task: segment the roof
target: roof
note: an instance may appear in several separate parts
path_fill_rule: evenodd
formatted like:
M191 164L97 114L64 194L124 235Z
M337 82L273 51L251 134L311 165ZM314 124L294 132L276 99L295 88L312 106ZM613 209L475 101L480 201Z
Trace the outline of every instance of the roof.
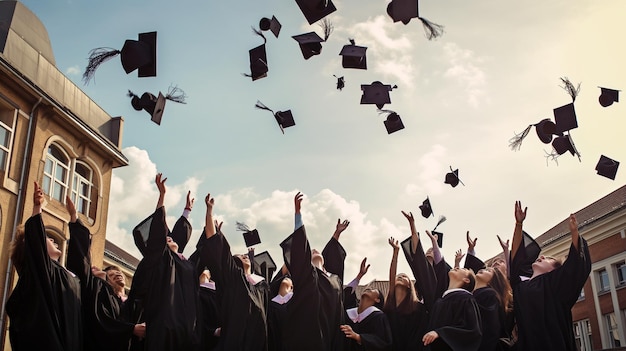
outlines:
M114 244L107 239L105 242L104 256L129 269L134 272L137 266L140 261L136 258L118 246Z

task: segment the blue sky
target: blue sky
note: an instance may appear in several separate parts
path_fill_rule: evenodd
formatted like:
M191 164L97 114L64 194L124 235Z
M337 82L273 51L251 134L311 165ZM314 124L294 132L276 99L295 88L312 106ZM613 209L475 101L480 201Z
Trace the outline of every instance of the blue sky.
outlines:
M335 28L319 55L304 61L293 35L322 30L317 24L309 25L294 1L109 1L22 1L47 27L58 67L112 116L124 116L123 149L131 164L114 172L107 238L136 254L130 235L132 227L152 211L158 197L153 177L157 171L168 177L167 210L172 224L182 210L187 189L198 199L191 218L195 240L203 227L205 193L216 196L215 214L225 222L223 229L237 252L246 249L234 221L242 221L259 230L263 242L256 251L269 250L276 261L282 263L279 244L293 229L293 197L298 190L306 195L303 205L304 217L313 247L321 248L332 233L337 218L348 218L352 223L341 239L348 253L346 277L355 275L360 260L367 256L373 267L364 280L387 278L391 250L386 242L389 236L404 238L410 234L401 210L414 212L420 232L433 228L440 214L449 219L438 228L445 233L443 253L451 262L455 250L466 250L465 231L478 238L478 254L486 259L501 251L495 235L509 237L514 226L513 207L515 199L529 207L525 230L534 235L541 234L574 212L623 185L623 168L614 181L595 174L594 168L601 154L626 163L623 132L626 105L623 101L603 109L598 103L599 87L626 89L626 52L621 34L626 32L626 3L620 0L527 2L484 0L420 1L420 15L446 28L443 37L429 42L417 18L406 25L394 23L386 13L387 1L333 0L338 10L329 17ZM561 76L582 87L575 104L579 128L570 132L582 156L581 161L565 153L555 164L543 157L552 147L541 143L532 130L519 151L510 151L508 140L527 126L552 116L552 109L572 102L562 87ZM124 41L147 31L158 31L158 77L138 79L135 73L125 75L117 58L101 65L89 86L80 81L90 50L97 47L121 48ZM406 128L388 136L374 105L360 105L361 85L376 81L399 86L391 92L391 104L384 107L400 114ZM161 126L152 123L145 112L133 110L125 92L166 92L170 85L176 85L187 93L187 104L167 103ZM241 75L249 71L248 51L263 41L251 31L262 17L276 16L283 26L279 38L267 33L268 77L253 82ZM367 49L368 70L343 70L339 53L350 37ZM253 108L258 99L273 110L291 110L297 123L282 135L270 113ZM465 186L450 187L442 182L450 166L457 168ZM418 206L428 195L436 215L427 219L420 217ZM345 76L346 88L338 92L333 75Z

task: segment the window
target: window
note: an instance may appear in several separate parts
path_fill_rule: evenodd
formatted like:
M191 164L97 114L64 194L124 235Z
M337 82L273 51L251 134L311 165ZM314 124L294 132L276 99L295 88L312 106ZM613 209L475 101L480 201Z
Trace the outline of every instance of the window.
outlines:
M45 163L42 187L43 191L52 198L64 203L67 193L69 169L69 159L61 149L54 144L51 144L48 149Z
M76 161L75 170L73 176L71 198L75 205L78 212L90 217L91 194L93 187L92 175L93 173L89 167L83 163Z
M599 292L606 292L610 290L610 286L608 273L606 269L602 269L597 272L598 276L599 288Z
M614 313L612 311L611 313L604 315L607 328L609 344L610 347L620 347L622 343L621 344L618 327L616 318Z
M574 334L577 347L578 351L592 351L591 325L589 319L574 322Z
M13 120L14 112L11 110L0 109L0 171L6 171L8 168L8 162L10 153L11 145L11 138L13 131Z
M626 284L626 263L623 261L615 265L617 273L617 284L621 286Z
M585 299L585 297L584 286L581 290L579 295L577 301L580 301Z

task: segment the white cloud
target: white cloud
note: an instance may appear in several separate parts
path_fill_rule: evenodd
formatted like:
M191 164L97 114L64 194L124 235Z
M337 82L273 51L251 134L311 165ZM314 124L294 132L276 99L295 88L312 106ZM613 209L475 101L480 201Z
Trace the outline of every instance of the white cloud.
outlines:
M71 76L78 76L82 74L81 68L77 65L67 68L65 73L66 75Z
M456 81L459 86L464 90L467 97L467 101L470 106L476 108L486 101L486 93L485 88L487 81L486 76L481 67L484 63L484 59L476 56L471 50L463 49L454 43L447 43L444 47L444 55L450 66L444 73L444 77L449 78Z
M422 171L416 175L416 180L417 184L413 183L409 183L405 188L406 194L410 196L422 196L424 193L429 192L436 194L441 192L443 188L441 180L441 169L445 169L446 165L441 161L445 158L447 151L445 147L439 144L434 144L429 151L421 156L417 162L419 166L418 169Z

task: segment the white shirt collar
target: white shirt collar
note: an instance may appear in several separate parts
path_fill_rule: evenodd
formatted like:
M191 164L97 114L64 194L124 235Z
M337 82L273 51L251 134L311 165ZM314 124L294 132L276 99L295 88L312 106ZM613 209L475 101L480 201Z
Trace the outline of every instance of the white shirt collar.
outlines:
M459 291L469 293L467 294L471 294L472 293L467 290L462 288L452 288L447 290L443 293L442 297L444 297L448 294L450 293Z
M374 306L367 307L364 311L359 314L358 312L358 308L353 308L346 310L346 312L348 316L354 323L358 323L366 318L372 313L380 310Z
M272 301L282 305L283 304L287 303L293 296L293 292L290 292L285 295L286 296L281 296L280 294L276 295L272 300Z
M253 273L249 275L246 275L246 278L250 284L255 285L266 279L261 276L257 275Z
M202 287L207 288L211 290L216 290L215 283L214 281L210 281L208 282L204 282L199 285Z

